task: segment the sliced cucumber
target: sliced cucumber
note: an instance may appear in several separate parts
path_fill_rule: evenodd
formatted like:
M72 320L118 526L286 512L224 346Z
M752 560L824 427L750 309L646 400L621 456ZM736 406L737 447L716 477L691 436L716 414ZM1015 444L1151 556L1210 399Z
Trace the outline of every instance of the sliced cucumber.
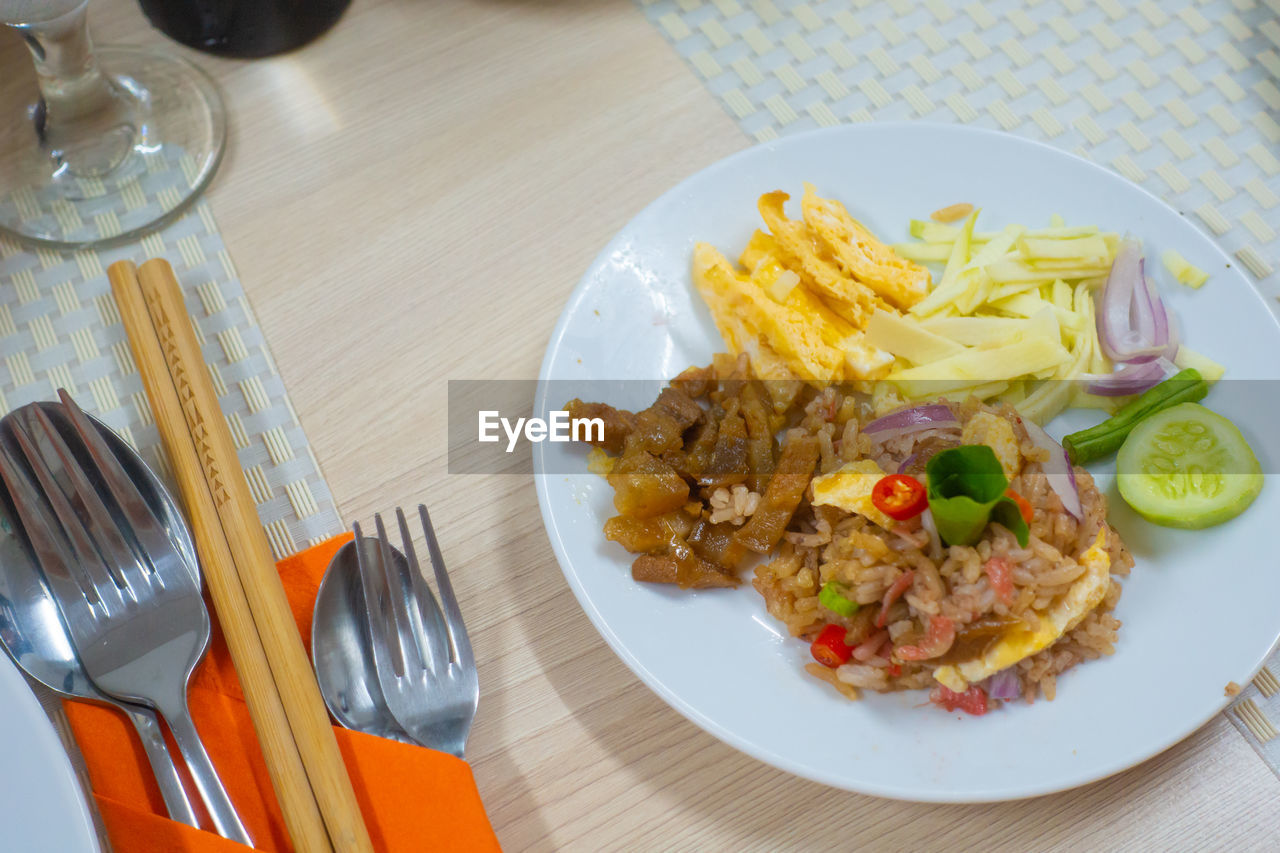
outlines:
M1135 426L1120 448L1117 458L1117 483L1121 495L1132 508L1148 520L1164 526L1197 529L1219 524L1241 514L1256 498L1265 482L1259 462L1238 428L1231 421L1196 403L1181 403L1153 414Z

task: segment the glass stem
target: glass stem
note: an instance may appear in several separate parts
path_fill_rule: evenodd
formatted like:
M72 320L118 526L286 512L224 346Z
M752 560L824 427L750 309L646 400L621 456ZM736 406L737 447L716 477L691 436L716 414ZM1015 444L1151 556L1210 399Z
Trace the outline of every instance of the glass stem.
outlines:
M41 98L31 113L42 148L59 164L59 170L78 178L100 178L117 168L128 155L135 135L133 100L99 69L94 56L87 26L87 5L87 1L66 14L50 20L17 27L33 56Z

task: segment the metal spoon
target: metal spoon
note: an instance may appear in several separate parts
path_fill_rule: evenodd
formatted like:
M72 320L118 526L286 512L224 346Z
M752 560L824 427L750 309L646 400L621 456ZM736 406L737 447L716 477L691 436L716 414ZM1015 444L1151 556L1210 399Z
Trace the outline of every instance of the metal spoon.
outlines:
M348 542L333 557L320 584L313 613L312 634L312 657L322 695L331 713L346 728L411 744L417 743L393 719L379 685L372 653L368 643L367 613L356 557L355 542ZM379 540L370 537L363 542L368 559L374 559ZM392 549L392 559L404 562L404 556Z
M24 672L53 691L70 698L90 700L115 707L127 715L136 728L171 817L193 827L199 824L164 740L157 717L151 709L110 698L96 688L81 665L50 589L11 520L17 516L10 497L0 488L0 591L0 643ZM138 487L151 509L170 531L176 546L190 556L189 565L196 566L195 551L178 507L173 504L155 476L113 431L94 419L94 423ZM40 406L60 429L72 430L59 404L41 402Z

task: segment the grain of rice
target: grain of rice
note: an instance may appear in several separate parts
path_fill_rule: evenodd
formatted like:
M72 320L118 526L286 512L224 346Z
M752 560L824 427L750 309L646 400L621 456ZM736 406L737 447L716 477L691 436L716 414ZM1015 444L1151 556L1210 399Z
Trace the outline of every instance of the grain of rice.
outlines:
M755 512L762 496L743 485L738 484L729 489L722 487L716 489L711 495L709 501L711 512L709 518L710 523L717 524L727 521L740 527Z
M859 699L859 693L856 687L841 681L836 675L835 670L826 667L816 663L808 663L805 667L806 672L823 681L833 686L848 698L854 700Z
M836 670L837 678L842 682L858 687L879 690L885 690L889 684L887 674L883 668L865 664L857 664L849 663L840 666Z

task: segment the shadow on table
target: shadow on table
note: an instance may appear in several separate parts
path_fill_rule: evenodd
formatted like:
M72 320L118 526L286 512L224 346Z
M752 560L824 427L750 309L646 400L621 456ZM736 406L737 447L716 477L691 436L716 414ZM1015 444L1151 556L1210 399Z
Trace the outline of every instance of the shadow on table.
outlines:
M494 624L482 626L467 615L468 630L479 669L480 699L467 747L467 758L471 765L487 812L500 842L506 850L523 851L532 849L525 839L548 839L552 833L538 807L540 801L512 751L504 747L501 731L510 719L520 720L521 710L512 700L520 674L510 668L510 655L503 652L520 642L515 626L508 620L499 618ZM485 563L501 566L522 566L528 563L528 554L519 553L518 540L505 540L498 548L480 547ZM486 477L474 476L462 478L474 484L483 479L498 485L494 501L499 505L513 501L513 496L500 492L521 478L506 476ZM462 574L451 560L450 570L461 597ZM498 593L487 588L481 594L487 598ZM445 552L451 552L447 542L441 542ZM462 609L466 615L470 610L464 602Z

